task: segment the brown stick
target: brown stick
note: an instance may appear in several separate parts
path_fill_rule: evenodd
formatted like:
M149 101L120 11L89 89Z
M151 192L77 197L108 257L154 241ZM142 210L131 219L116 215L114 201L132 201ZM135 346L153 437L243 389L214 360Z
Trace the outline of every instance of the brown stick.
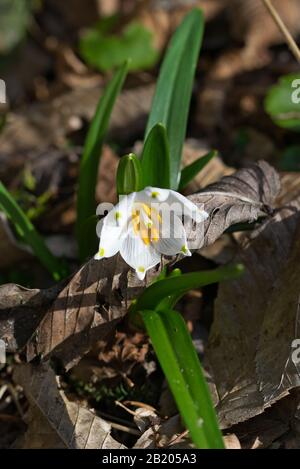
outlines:
M291 51L299 64L300 62L300 50L291 34L281 18L277 11L274 7L271 2L271 0L262 0L280 30L284 36Z

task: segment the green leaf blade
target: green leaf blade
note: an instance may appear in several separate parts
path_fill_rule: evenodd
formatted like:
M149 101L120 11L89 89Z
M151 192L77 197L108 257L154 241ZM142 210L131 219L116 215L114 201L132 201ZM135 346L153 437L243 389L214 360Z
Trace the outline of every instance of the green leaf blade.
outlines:
M167 297L174 295L179 298L191 289L196 288L229 279L237 278L244 270L242 265L237 264L235 265L225 266L212 270L189 273L167 278L156 282L152 284L141 294L131 311L132 315L139 311L146 310L155 310L163 300Z
M167 379L180 412L195 444L198 448L207 449L223 449L224 445L221 433L218 427L215 413L210 396L196 352L184 321L178 312L169 310L159 311L146 311L141 312L147 330L160 363Z
M189 165L182 169L181 174L181 176L179 186L179 190L183 190L194 178L211 160L212 158L216 156L217 152L213 150L201 157L196 160Z
M107 130L111 113L116 99L121 89L126 77L128 69L128 63L125 63L118 71L108 85L99 101L96 111L88 132L80 165L79 184L77 196L77 217L76 230L79 248L79 256L83 260L93 253L96 246L96 232L90 233L88 240L85 231L83 228L85 223L91 216L95 214L95 191L99 164L104 136Z
M154 125L161 122L166 128L169 141L171 158L170 162L171 168L171 188L177 190L178 186L182 148L185 137L187 125L189 108L192 92L194 76L203 35L204 29L204 19L202 11L198 9L193 9L185 18L174 34L166 54L162 65L152 106L146 130L146 139Z
M66 266L58 259L53 256L46 245L43 239L36 230L26 215L0 181L0 206L14 225L22 238L32 249L34 253L47 270L52 274L54 280L58 281L64 278L67 274Z
M141 161L144 187L151 186L162 188L170 188L170 153L168 140L165 127L161 124L156 124L151 130L145 142L142 154Z

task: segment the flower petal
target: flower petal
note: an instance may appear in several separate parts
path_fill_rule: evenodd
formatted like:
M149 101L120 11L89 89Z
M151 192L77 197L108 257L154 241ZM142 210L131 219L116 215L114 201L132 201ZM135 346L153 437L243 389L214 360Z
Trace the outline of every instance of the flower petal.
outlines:
M122 197L119 203L107 214L105 218L98 223L97 228L97 233L100 238L98 253L93 258L98 259L114 256L120 249L123 240L126 235L129 225L129 221L131 217L131 211L135 195L135 192L127 196Z
M153 248L151 244L146 245L143 241L140 236L134 234L133 230L130 230L127 234L126 238L123 240L120 251L121 255L127 264L131 266L135 270L137 275L139 279L143 280L147 271L156 265L160 262L161 258L160 254Z
M110 257L114 256L120 249L123 240L126 235L126 230L122 227L115 227L108 225L103 224L103 228L102 228L100 240L98 253L93 257L98 260L103 258Z
M168 189L163 189L149 186L139 193L137 193L137 196L141 195L142 196L146 196L147 200L148 203L155 202L163 202L167 200L169 196L170 190ZM143 192L144 194L140 193ZM145 200L144 198L143 201Z
M188 248L187 238L183 223L179 217L173 216L170 221L170 223L162 223L158 241L152 243L153 247L162 254L167 255L175 255L180 253L186 256L190 256L192 254Z
M125 196L121 196L119 203L115 205L115 206L106 216L103 220L103 224L112 227L123 227L128 221L131 216L132 207L136 194L137 193L132 193Z
M192 202L187 198L178 192L171 190L169 192L169 196L166 202L170 204L170 207L174 206L174 213L179 216L186 216L193 219L198 223L199 223L207 219L209 215L206 211L198 208L197 205ZM181 209L179 208L181 204Z

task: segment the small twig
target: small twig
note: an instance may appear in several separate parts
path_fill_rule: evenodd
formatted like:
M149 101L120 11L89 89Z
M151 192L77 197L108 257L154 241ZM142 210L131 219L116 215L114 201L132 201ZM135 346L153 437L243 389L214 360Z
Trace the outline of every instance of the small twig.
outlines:
M274 7L271 2L271 0L262 0L280 30L284 36L291 51L299 64L300 62L300 50L297 44L280 16L277 11Z
M121 402L119 401L115 401L115 405L116 405L122 408L130 414L134 416L136 416L136 412L134 411L133 411L126 406Z
M140 436L141 434L141 432L130 427L118 424L114 422L110 421L105 421L111 425L111 427L117 430L137 436Z
M190 431L186 430L181 433L182 434L177 435L171 439L171 440L168 444L169 447L173 445L178 443L190 433L188 432Z
M148 404L142 403L144 402L129 400L127 400L122 402L124 403L122 404L127 405L127 404L130 405L137 407L141 407L146 409L157 413L157 410L152 406Z

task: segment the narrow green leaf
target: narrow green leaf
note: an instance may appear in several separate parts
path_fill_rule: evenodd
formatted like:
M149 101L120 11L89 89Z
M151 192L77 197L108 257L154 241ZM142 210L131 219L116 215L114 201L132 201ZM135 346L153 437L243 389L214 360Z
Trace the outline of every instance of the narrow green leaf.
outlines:
M104 136L107 130L111 113L116 99L124 82L128 69L128 65L126 62L115 75L107 87L99 102L93 119L90 126L85 142L83 154L80 165L79 184L77 198L77 223L76 230L79 248L80 258L83 260L94 252L97 243L95 231L89 234L88 239L83 229L85 221L95 214L95 189L97 180L98 168Z
M182 148L186 133L188 115L193 85L194 76L203 35L204 27L204 19L202 11L198 9L193 9L185 18L173 36L162 64L149 118L146 131L146 137L148 136L153 126L160 122L165 126L170 144L171 189L177 189L178 187Z
M160 363L168 382L182 417L196 446L202 449L224 449L222 435L218 427L217 420L207 385L203 374L202 369L189 333L183 319L178 312L170 310L156 311L146 311L141 312L147 330Z
M171 295L177 295L177 298L183 295L191 289L196 288L221 281L238 277L244 270L243 265L237 264L236 265L224 266L213 270L189 273L167 278L152 284L147 288L143 292L132 307L131 314L144 310L154 310L159 306L160 302Z
M145 142L141 159L143 174L144 187L149 186L164 188L170 188L170 158L169 145L165 127L161 124L156 124L151 130Z
M14 225L22 240L29 245L34 253L51 274L56 281L60 280L67 275L66 266L51 254L43 239L36 230L25 214L1 182L0 183L0 206Z
M189 165L183 168L181 172L181 176L179 186L179 190L180 190L184 189L203 168L208 164L211 159L217 155L217 151L213 150L196 160Z
M141 190L143 187L143 174L140 160L139 160L135 154L131 153L124 156L120 159L117 171L116 181L117 185L117 193L120 195L126 195Z

